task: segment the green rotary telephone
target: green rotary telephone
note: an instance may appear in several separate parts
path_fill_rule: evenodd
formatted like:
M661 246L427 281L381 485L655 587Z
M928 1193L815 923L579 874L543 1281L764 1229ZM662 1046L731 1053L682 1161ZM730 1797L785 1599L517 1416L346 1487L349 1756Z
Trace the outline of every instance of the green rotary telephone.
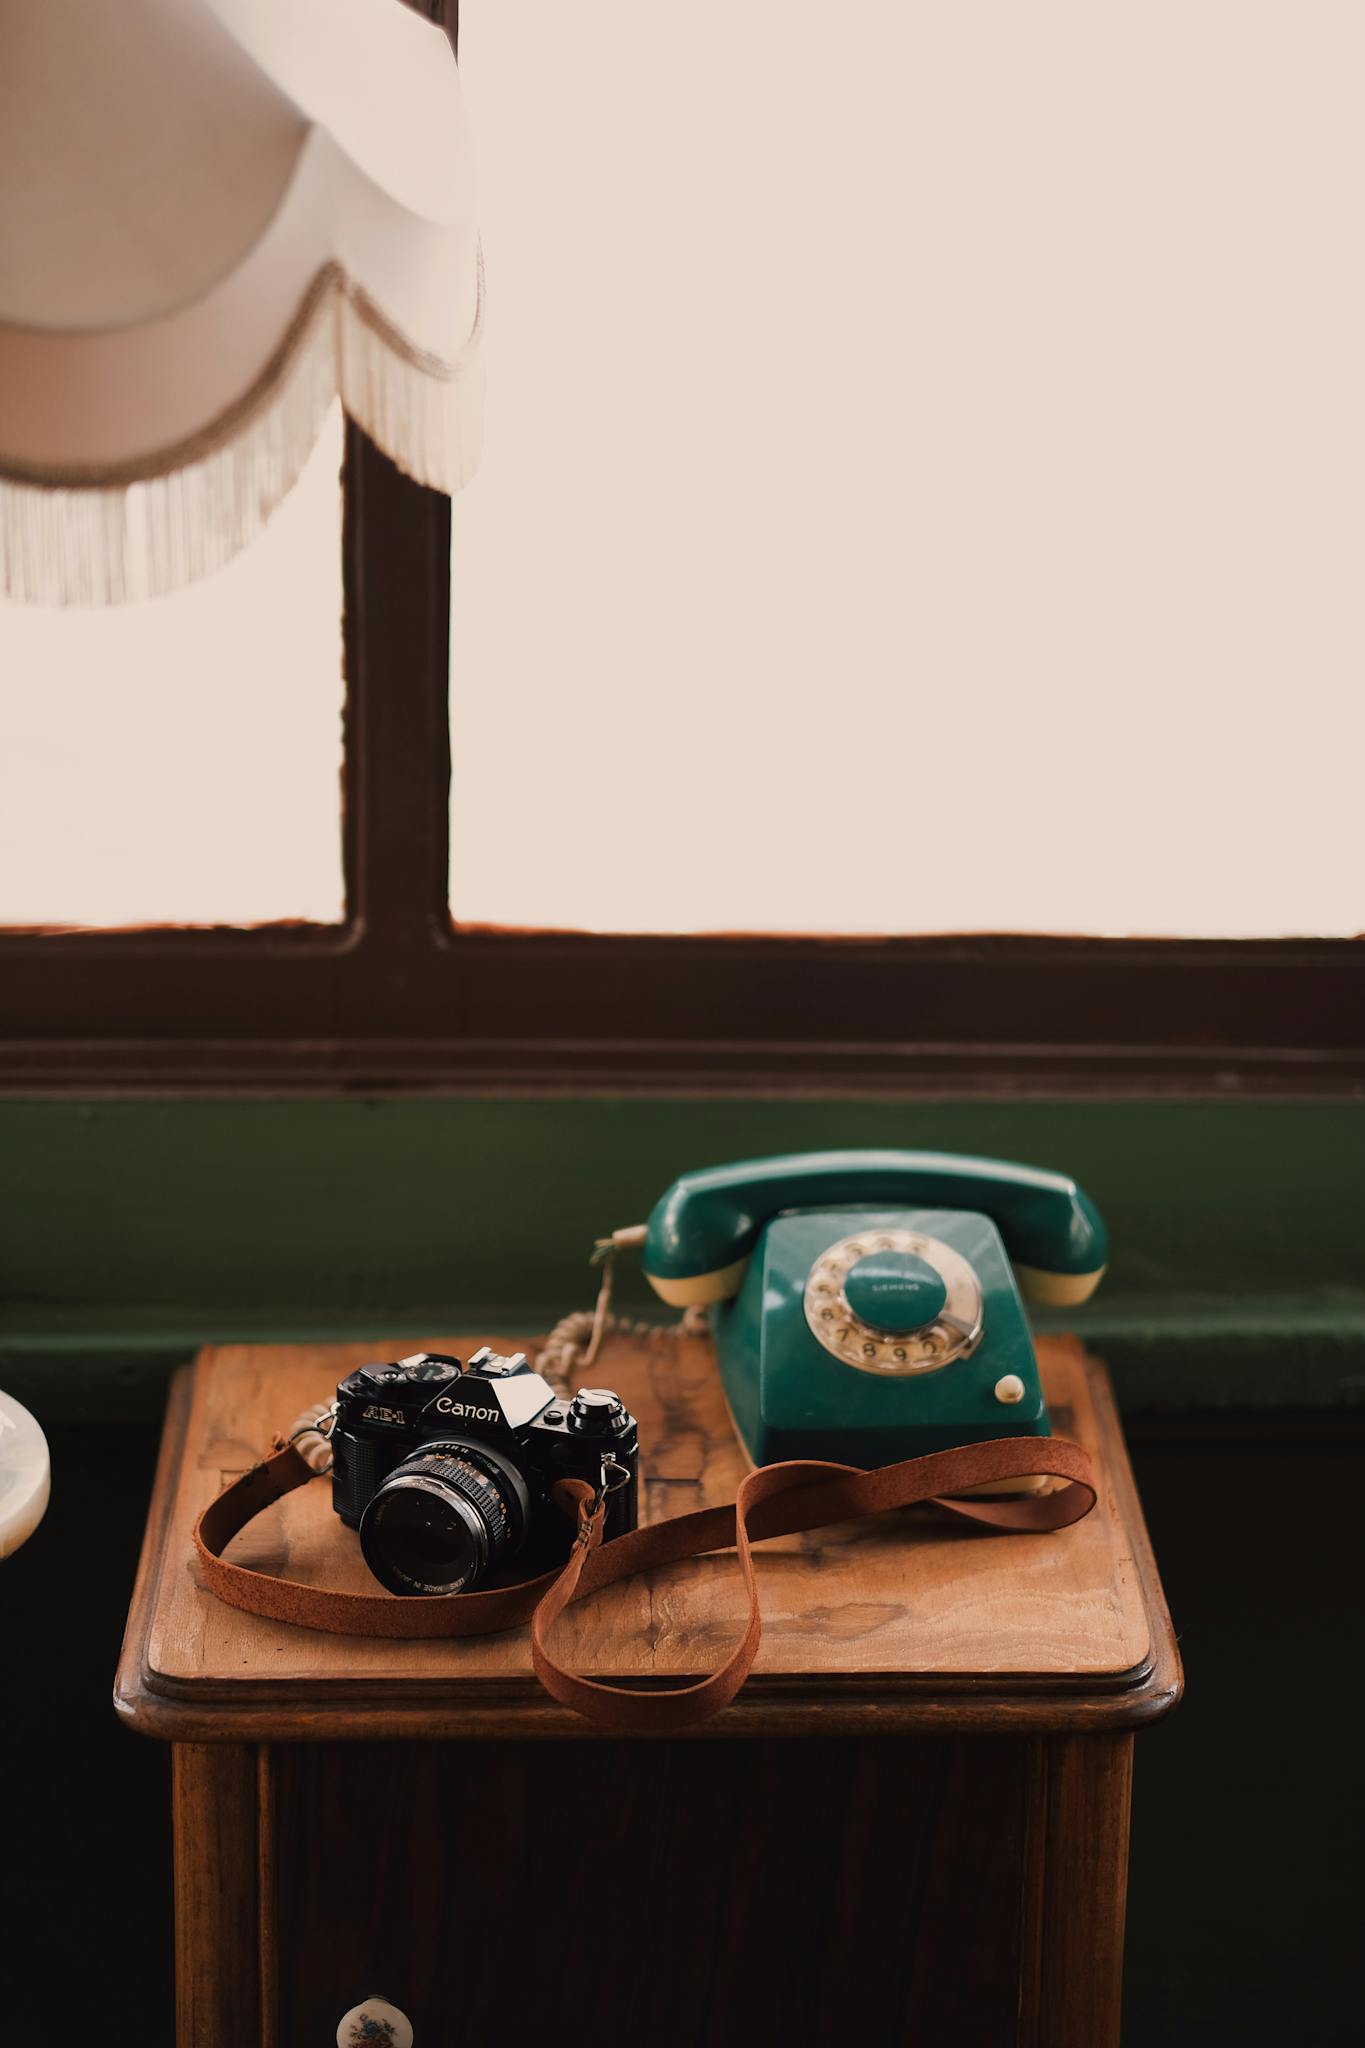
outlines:
M643 1267L656 1293L670 1305L709 1307L722 1380L739 1435L755 1464L812 1456L868 1467L978 1440L1051 1433L1022 1295L1053 1306L1083 1302L1104 1271L1108 1238L1098 1213L1074 1181L1060 1174L1001 1161L913 1151L870 1150L810 1153L744 1162L683 1175L655 1205L645 1232Z

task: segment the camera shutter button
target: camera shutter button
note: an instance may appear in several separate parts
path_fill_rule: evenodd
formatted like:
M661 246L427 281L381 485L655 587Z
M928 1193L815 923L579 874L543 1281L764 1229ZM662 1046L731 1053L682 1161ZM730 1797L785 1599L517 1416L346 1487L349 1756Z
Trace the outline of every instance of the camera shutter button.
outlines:
M570 1412L572 1420L580 1429L607 1430L615 1427L622 1412L622 1402L610 1389L584 1388L575 1393Z

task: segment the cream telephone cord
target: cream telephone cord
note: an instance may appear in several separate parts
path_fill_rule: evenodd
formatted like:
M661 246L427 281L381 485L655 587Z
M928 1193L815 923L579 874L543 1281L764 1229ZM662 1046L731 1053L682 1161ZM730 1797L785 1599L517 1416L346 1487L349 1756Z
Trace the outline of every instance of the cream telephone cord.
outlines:
M662 1326L609 1313L617 1251L639 1247L645 1240L645 1225L624 1227L597 1241L591 1263L601 1266L602 1277L594 1310L572 1312L559 1320L532 1363L561 1396L568 1393L575 1375L593 1364L607 1334L662 1335L678 1338L706 1335L707 1326L703 1310L689 1307L676 1323Z
M602 1277L594 1310L572 1312L559 1320L533 1360L533 1368L544 1377L560 1397L571 1394L574 1375L594 1364L604 1337L611 1333L678 1338L707 1335L704 1310L688 1307L676 1323L663 1326L610 1314L616 1252L638 1247L645 1239L645 1225L621 1228L596 1243L591 1263L602 1268ZM296 1420L287 1437L316 1473L326 1472L331 1466L330 1430L322 1427L333 1415L334 1403L312 1403Z

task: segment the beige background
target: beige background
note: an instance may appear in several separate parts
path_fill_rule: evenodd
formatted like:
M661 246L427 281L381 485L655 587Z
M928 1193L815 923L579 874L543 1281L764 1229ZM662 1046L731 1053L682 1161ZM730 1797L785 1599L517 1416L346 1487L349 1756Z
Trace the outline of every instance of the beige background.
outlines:
M23 607L0 600L0 923L253 922L294 915L331 922L343 914L339 803L342 744L340 504L341 416L336 408L298 485L255 544L205 581L148 604L107 609Z
M1365 192L1365 8L1284 0L1155 0L1155 4L712 0L679 13L648 0L508 0L462 10L462 64L480 157L490 289L490 404L484 472L455 508L455 904L471 915L631 925L915 930L963 926L1135 932L1354 932L1365 926L1358 810L1365 671L1362 196ZM500 774L517 801L494 830L490 786Z
M463 10L462 64L480 164L489 277L489 411L485 470L454 507L454 906L464 916L611 927L1353 933L1363 927L1358 787L1365 722L1363 213L1365 10L1353 5L1184 0L1137 6L728 0L678 13L651 0L475 0ZM324 454L262 542L218 579L136 616L0 614L0 918L249 917L338 914L335 454Z

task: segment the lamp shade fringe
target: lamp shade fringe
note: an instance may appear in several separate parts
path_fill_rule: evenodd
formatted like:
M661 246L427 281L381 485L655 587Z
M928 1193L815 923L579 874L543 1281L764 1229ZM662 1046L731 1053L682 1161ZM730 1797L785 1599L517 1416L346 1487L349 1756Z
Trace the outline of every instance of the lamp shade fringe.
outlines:
M463 349L448 363L412 347L336 265L314 280L287 337L252 390L186 444L153 455L133 473L0 474L0 592L32 604L100 606L162 596L223 566L257 535L300 475L334 399L407 476L445 493L459 490L478 466L482 424L482 273L475 324Z

